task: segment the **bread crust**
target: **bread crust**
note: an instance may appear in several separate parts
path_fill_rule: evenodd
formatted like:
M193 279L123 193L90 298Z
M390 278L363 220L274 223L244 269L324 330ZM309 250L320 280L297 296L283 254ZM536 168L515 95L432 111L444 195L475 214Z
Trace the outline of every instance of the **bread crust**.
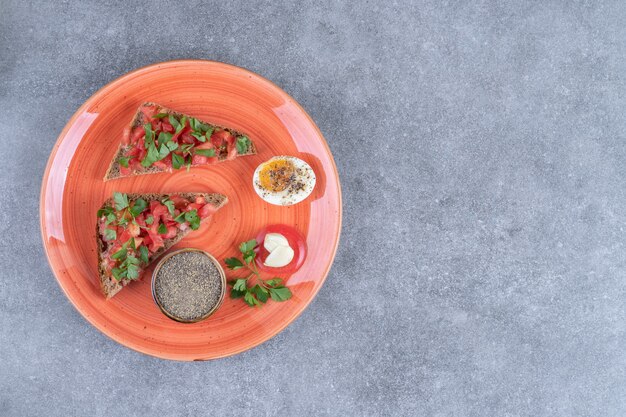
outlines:
M111 276L107 276L106 271L102 264L103 259L102 255L105 250L104 243L100 237L98 223L96 221L96 234L98 261L99 282L101 290L108 300L125 287L126 285L133 280L125 279L118 281ZM136 193L127 193L129 200L134 200L138 198L142 198L148 202L162 199L166 196L176 194L191 201L198 196L203 196L207 202L214 205L218 210L228 202L227 196L216 193L205 193L187 192L185 193L146 193L142 194ZM191 228L184 231L178 230L176 237L164 241L164 246L150 256L150 264L152 262L177 243L191 231ZM113 200L110 198L103 203L101 207L109 206L113 206ZM210 216L200 221L203 222L212 217Z
M144 168L140 171L136 171L129 175L122 175L119 169L120 165L119 162L125 153L131 146L120 143L119 147L106 172L104 177L104 181L136 175L143 175L164 172L172 172L172 168L162 169L155 166ZM140 109L145 106L157 106L160 113L166 113L171 114L179 118L183 116L190 117L190 116L173 110L159 104L152 102L144 102L138 109L130 124L131 130L136 127L143 125L145 123L144 116ZM244 134L235 130L199 119L200 122L228 131L235 136L243 136ZM251 140L247 153L237 155L242 156L253 155L257 153L256 147ZM218 156L218 163L227 160L226 155L222 154Z

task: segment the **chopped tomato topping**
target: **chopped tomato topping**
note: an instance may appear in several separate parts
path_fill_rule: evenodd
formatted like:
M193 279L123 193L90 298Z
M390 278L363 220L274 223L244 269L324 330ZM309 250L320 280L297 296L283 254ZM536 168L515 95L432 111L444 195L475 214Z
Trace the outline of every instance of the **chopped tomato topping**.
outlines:
M128 161L128 167L120 167L121 175L129 175L136 171L142 171L149 167L155 167L161 170L167 171L173 168L180 169L189 165L202 165L213 164L224 158L233 159L238 155L236 147L236 138L229 130L207 126L196 119L169 114L158 118L154 117L159 113L163 113L164 109L156 105L149 105L140 107L141 119L141 125L135 127L125 133L123 143L131 145L124 154ZM215 156L195 154L194 149L215 149ZM213 131L208 141L206 135L207 131ZM168 134L163 137L162 133Z
M209 158L205 156L201 155L193 155L192 160L192 165L203 165L207 164Z
M206 204L202 206L198 212L198 216L199 215L201 219L207 218L208 217L217 211L217 209L211 204Z

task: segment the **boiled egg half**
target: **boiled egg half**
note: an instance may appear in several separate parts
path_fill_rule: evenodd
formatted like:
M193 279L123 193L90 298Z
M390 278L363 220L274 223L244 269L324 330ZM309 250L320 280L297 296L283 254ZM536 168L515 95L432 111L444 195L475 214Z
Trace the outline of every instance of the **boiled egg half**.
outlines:
M258 166L253 175L253 185L256 192L263 200L271 204L283 206L287 206L299 203L309 196L315 187L316 179L315 173L309 165L304 161L298 158L291 156L276 156Z
M283 267L291 263L294 257L294 251L290 246L288 240L282 235L278 233L269 233L265 236L264 243L264 247L269 253L264 262L265 266L277 268Z

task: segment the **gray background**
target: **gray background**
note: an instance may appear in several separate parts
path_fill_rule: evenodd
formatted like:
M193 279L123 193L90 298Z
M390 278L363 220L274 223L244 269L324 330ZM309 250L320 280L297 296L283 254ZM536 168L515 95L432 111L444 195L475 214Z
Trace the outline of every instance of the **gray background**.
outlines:
M626 142L625 103L626 2L467 2L463 1L338 3L305 1L291 4L233 2L198 3L154 2L130 7L125 1L31 2L0 0L0 144L0 225L0 416L270 415L597 416L626 416L625 219ZM276 82L304 106L326 136L340 171L344 196L344 227L336 262L318 297L298 320L271 341L236 357L205 363L175 363L148 357L120 346L91 327L63 296L45 260L38 228L39 188L47 158L59 132L76 109L99 87L132 69L159 61L191 57L218 60L246 67Z

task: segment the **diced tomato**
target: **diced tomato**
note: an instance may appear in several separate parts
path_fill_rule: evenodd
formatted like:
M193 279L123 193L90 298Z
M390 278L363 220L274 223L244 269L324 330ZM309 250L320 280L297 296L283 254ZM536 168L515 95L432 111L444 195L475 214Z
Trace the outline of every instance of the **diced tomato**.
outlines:
M205 204L206 201L204 197L200 195L195 198L195 203L198 204Z
M144 138L145 134L145 130L143 126L139 126L135 128L134 128L130 134L130 143L132 144L136 144L143 141L139 140Z
M180 138L182 143L191 144L195 143L195 138L191 135L191 131L186 131L180 135Z
M207 164L208 160L208 157L201 155L193 155L192 158L192 162L191 160L192 165L202 165Z
M147 106L143 106L139 109L141 113L145 116L146 121L151 121L157 113L158 110L156 105L148 105Z
M151 122L152 127L155 132L157 131L161 131L162 129L162 123L160 119L153 119Z
M122 144L127 145L130 143L130 126L129 128L128 126L123 129L122 138Z
M131 171L134 170L140 170L142 167L140 162L138 159L134 159L129 162L129 168Z
M168 168L166 164L162 161L156 161L151 165L153 166L163 170L166 170Z
M120 233L118 233L118 242L122 244L126 243L132 236L131 232L127 229L125 230L124 230Z
M155 220L153 224L153 227L156 223L158 228L158 226L157 222L160 217L167 214L168 210L166 206L162 204L158 201L151 201L150 204L150 211L153 216L154 216Z
M223 145L223 142L227 140L227 138L232 136L228 131L224 130L216 130L211 136L211 141L215 147L219 147Z
M161 122L161 126L163 131L169 133L174 133L175 129L173 127L169 122L169 121L166 117L164 118L163 118Z
M127 229L130 234L130 236L134 237L139 236L140 232L140 228L139 225L135 224L132 222L128 224L128 228Z
M139 226L141 226L145 227L146 226L145 219L145 215L142 213L135 217L135 220Z
M140 237L137 237L133 240L135 240L135 246L137 249L138 251L139 247L140 246L141 246L144 240L144 239Z
M170 195L170 200L174 202L175 207L178 209L183 209L188 204L188 200L176 194L172 194L174 195Z
M202 208L203 204L193 203L189 203L184 210L186 212L194 210L200 210L198 209Z
M164 246L163 238L155 231L153 233L152 229L148 229L148 235L151 241L148 246L148 247L151 252L155 252L156 251L160 248Z
M204 204L200 210L198 212L199 218L203 219L208 217L217 211L217 209L211 204Z
M170 239L176 237L178 230L176 226L168 226L167 229L167 233L163 235L163 238L166 239Z

